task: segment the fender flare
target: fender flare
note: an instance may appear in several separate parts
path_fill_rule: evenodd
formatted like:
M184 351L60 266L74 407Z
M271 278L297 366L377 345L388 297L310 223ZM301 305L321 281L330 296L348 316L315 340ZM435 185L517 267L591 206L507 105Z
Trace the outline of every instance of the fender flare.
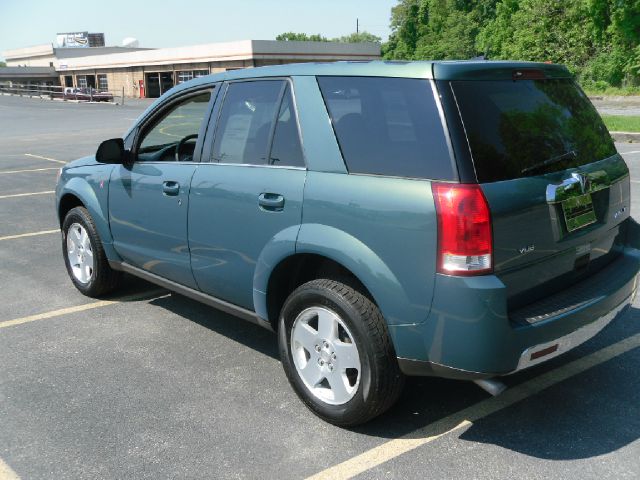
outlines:
M80 200L91 216L95 224L106 255L109 260L120 260L119 256L112 247L113 240L110 229L108 215L106 209L108 189L103 190L105 198L102 204L99 200L94 189L84 178L77 176L69 179L59 193L56 207L59 212L60 202L65 195L70 194L74 196ZM60 218L61 224L64 219Z
M279 232L269 241L260 254L257 261L253 279L253 294L254 310L259 317L266 320L268 319L267 299L267 288L270 277L275 268L283 261L296 253L296 240L300 229L300 225L295 225L287 228Z
M267 318L266 290L270 275L281 261L294 254L313 254L325 257L341 265L352 273L370 292L386 320L390 324L406 323L406 318L411 318L410 303L399 281L386 265L367 245L344 231L323 224L304 224L298 227L291 227L279 233L262 252L254 278L254 305L256 313L262 318ZM292 235L297 232L297 241Z

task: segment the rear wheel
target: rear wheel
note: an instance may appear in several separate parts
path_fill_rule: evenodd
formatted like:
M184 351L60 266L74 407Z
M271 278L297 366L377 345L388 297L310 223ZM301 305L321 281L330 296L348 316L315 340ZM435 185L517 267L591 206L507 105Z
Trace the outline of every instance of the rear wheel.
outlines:
M284 369L291 384L298 395L313 412L330 423L342 426L351 426L363 423L384 412L397 400L402 388L403 380L384 320L379 310L371 300L346 284L333 280L321 279L306 283L294 291L286 301L281 312L279 334L280 352Z
M82 207L75 207L68 212L64 220L62 231L62 246L65 263L69 276L77 289L82 293L88 296L95 297L108 293L117 287L120 277L120 272L114 271L109 265L93 220L87 210Z

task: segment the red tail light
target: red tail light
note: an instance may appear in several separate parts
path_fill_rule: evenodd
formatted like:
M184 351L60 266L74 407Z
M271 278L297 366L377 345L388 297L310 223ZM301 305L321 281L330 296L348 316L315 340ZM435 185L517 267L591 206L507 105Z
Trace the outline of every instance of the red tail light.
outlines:
M492 240L491 221L489 209L486 199L479 186L475 184L456 184L432 183L432 189L436 208L438 223L438 258L437 272L452 275L474 275L492 272Z

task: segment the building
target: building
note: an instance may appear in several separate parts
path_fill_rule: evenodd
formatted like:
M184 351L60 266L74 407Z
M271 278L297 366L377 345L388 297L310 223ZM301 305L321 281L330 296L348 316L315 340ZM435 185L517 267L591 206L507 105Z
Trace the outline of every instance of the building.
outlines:
M307 42L250 40L216 43L183 47L148 49L117 47L74 48L33 47L3 52L9 66L23 65L30 66L49 66L55 68L58 84L64 86L85 87L92 86L101 90L107 90L117 95L123 94L128 97L158 97L175 85L196 77L233 69L298 62L350 60L375 60L380 58L380 44L371 43ZM0 68L0 82L4 78Z
M4 82L15 83L26 86L35 85L59 85L59 75L53 67L5 67L0 69L0 83Z
M54 47L52 43L35 46L3 51L2 55L5 59L7 67L53 67L57 69L59 65L63 65L71 59L87 56L95 57L110 54L152 49L113 46L107 47L87 47L83 48L73 47Z

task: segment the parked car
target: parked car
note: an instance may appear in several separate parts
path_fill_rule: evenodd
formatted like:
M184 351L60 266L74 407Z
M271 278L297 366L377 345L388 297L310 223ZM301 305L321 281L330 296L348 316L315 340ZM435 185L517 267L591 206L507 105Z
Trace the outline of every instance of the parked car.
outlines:
M61 91L56 91L51 94L52 98L61 98L66 100L92 101L97 102L113 102L113 95L109 92L102 92L90 87L84 88L66 87Z
M564 66L533 63L471 61L467 62L357 62L287 65L233 71L195 79L172 89L151 105L122 139L105 140L94 155L63 166L56 189L64 259L71 281L83 294L97 298L115 290L124 271L276 331L284 370L296 393L315 414L336 425L356 425L386 411L398 399L405 375L425 375L478 381L508 375L556 357L592 337L629 304L634 295L640 259L637 224L630 218L630 173L597 113ZM491 379L482 385L489 389L500 385Z

